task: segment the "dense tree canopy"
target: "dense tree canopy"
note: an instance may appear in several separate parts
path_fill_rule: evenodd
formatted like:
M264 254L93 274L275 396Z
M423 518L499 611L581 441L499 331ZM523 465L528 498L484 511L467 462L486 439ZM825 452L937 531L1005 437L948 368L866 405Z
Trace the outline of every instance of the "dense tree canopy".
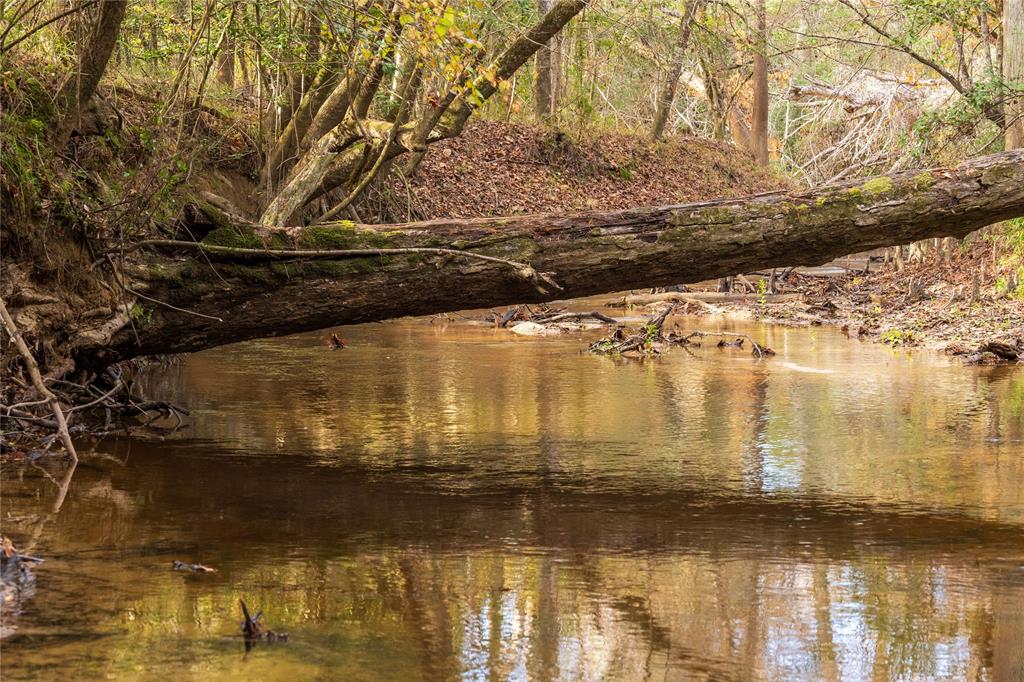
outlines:
M768 145L772 160L808 183L955 160L1001 149L1004 131L1020 128L1020 36L1012 28L1016 2L896 0L865 4L862 0L751 2L577 0L526 2L375 0L320 0L310 3L254 0L21 1L5 4L0 42L11 136L44 128L61 151L72 133L95 130L93 97L103 77L110 83L97 97L113 107L120 125L159 134L147 143L191 166L197 132L213 117L231 121L223 136L240 138L248 170L259 173L261 221L272 225L348 214L387 177L413 173L429 143L457 134L476 109L489 116L541 121L578 135L609 127L727 137L744 146ZM145 112L155 120L129 119L122 110L132 98L154 105ZM18 175L17 159L6 161L7 175Z

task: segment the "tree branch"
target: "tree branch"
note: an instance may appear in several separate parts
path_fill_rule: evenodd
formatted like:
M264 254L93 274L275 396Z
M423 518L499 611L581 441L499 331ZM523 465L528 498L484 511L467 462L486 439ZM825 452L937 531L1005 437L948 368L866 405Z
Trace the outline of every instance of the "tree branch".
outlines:
M78 460L77 452L71 439L64 413L55 394L45 386L37 364L14 321L10 315L2 298L0 298L0 318L8 333L14 341L18 351L22 357L34 388L46 399L54 415L58 434L73 463L77 464Z

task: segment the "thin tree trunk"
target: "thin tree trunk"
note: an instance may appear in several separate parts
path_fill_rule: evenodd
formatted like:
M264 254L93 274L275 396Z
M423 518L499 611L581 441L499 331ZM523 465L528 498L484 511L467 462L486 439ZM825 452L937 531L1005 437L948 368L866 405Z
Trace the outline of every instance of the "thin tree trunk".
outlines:
M354 97L359 80L354 77L343 78L339 69L332 67L326 67L317 77L296 112L273 146L264 165L262 176L266 185L271 188L288 172L301 151L308 151L308 140L317 141L343 120ZM324 131L318 134L313 127Z
M88 41L81 47L78 70L64 81L55 99L59 117L54 132L54 145L58 150L63 148L80 122L82 112L92 97L106 69L114 49L127 6L127 0L107 0L99 4L99 13L91 29Z
M727 132L728 116L725 111L725 107L721 83L712 70L712 66L701 56L700 63L703 77L706 101L712 124L713 138L719 140L725 140Z
M993 43L992 35L988 17L988 7L984 6L978 10L978 19L980 35L982 41L983 53L982 58L989 76L997 73L996 62L996 49Z
M226 35L222 48L217 57L217 77L220 84L229 88L233 88L235 84L235 53L234 40L230 35Z
M538 49L536 56L535 101L538 118L542 121L549 121L556 111L555 94L555 65L553 45L554 37ZM551 10L552 0L538 0L538 9L542 16Z
M682 71L685 55L696 16L698 11L707 0L690 0L685 13L680 21L679 36L673 52L672 62L665 82L659 94L652 132L652 139L657 140L661 139L673 105Z
M768 140L768 112L769 102L767 52L767 34L765 0L757 0L757 27L756 46L753 61L753 81L754 93L751 117L751 151L759 165L767 166L769 161Z
M1024 0L1003 0L1003 77L1005 82L1017 88L1016 96L1007 100L1005 144L1006 149L1016 149L1024 147L1024 94L1020 91L1024 86Z

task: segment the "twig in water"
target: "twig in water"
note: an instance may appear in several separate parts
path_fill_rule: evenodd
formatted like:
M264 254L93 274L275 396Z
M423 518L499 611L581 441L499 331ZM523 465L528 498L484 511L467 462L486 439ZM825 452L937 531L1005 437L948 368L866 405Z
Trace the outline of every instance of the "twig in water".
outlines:
M694 331L682 337L669 337L669 341L685 345L693 338L712 337L722 337L732 339L742 339L748 341L751 345L752 349L752 353L756 358L761 358L767 355L775 355L775 352L771 349L755 342L749 335L731 332L716 332Z
M663 325L672 309L668 309L645 323L640 329L629 335L620 327L609 337L600 340L590 345L589 351L598 354L624 354L630 352L636 352L646 355L655 355L660 353L660 348L669 345L690 346L691 339L705 337L723 337L739 341L733 344L719 343L723 346L728 345L742 346L744 340L749 341L754 356L760 359L766 356L775 354L773 350L757 343L748 335L739 333L694 331L684 335L673 332L663 334Z
M89 408L105 400L121 388L123 382L118 381L114 387L96 399L88 403L75 406L69 409L68 413L69 415L75 411Z

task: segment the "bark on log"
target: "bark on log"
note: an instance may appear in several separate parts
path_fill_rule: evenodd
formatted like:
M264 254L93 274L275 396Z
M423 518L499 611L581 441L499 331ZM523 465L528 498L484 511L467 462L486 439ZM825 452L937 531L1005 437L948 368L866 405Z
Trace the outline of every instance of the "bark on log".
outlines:
M213 230L203 243L254 248L350 249L443 248L462 250L531 265L538 273L549 273L562 288L541 293L532 278L505 263L430 253L391 253L387 255L286 260L220 252L199 253L200 246L171 260L166 252L135 251L122 271L131 292L144 294L142 324L120 330L108 346L82 347L80 360L97 364L139 355L190 351L238 341L397 317L589 295L632 288L664 286L712 279L733 273L780 266L817 265L842 255L939 236L961 237L985 225L1024 215L1024 149L978 158L957 168L905 173L804 191L691 204L575 214L433 221L387 226L359 226L346 222L282 231L236 222ZM201 317L152 303L153 299L207 316Z

